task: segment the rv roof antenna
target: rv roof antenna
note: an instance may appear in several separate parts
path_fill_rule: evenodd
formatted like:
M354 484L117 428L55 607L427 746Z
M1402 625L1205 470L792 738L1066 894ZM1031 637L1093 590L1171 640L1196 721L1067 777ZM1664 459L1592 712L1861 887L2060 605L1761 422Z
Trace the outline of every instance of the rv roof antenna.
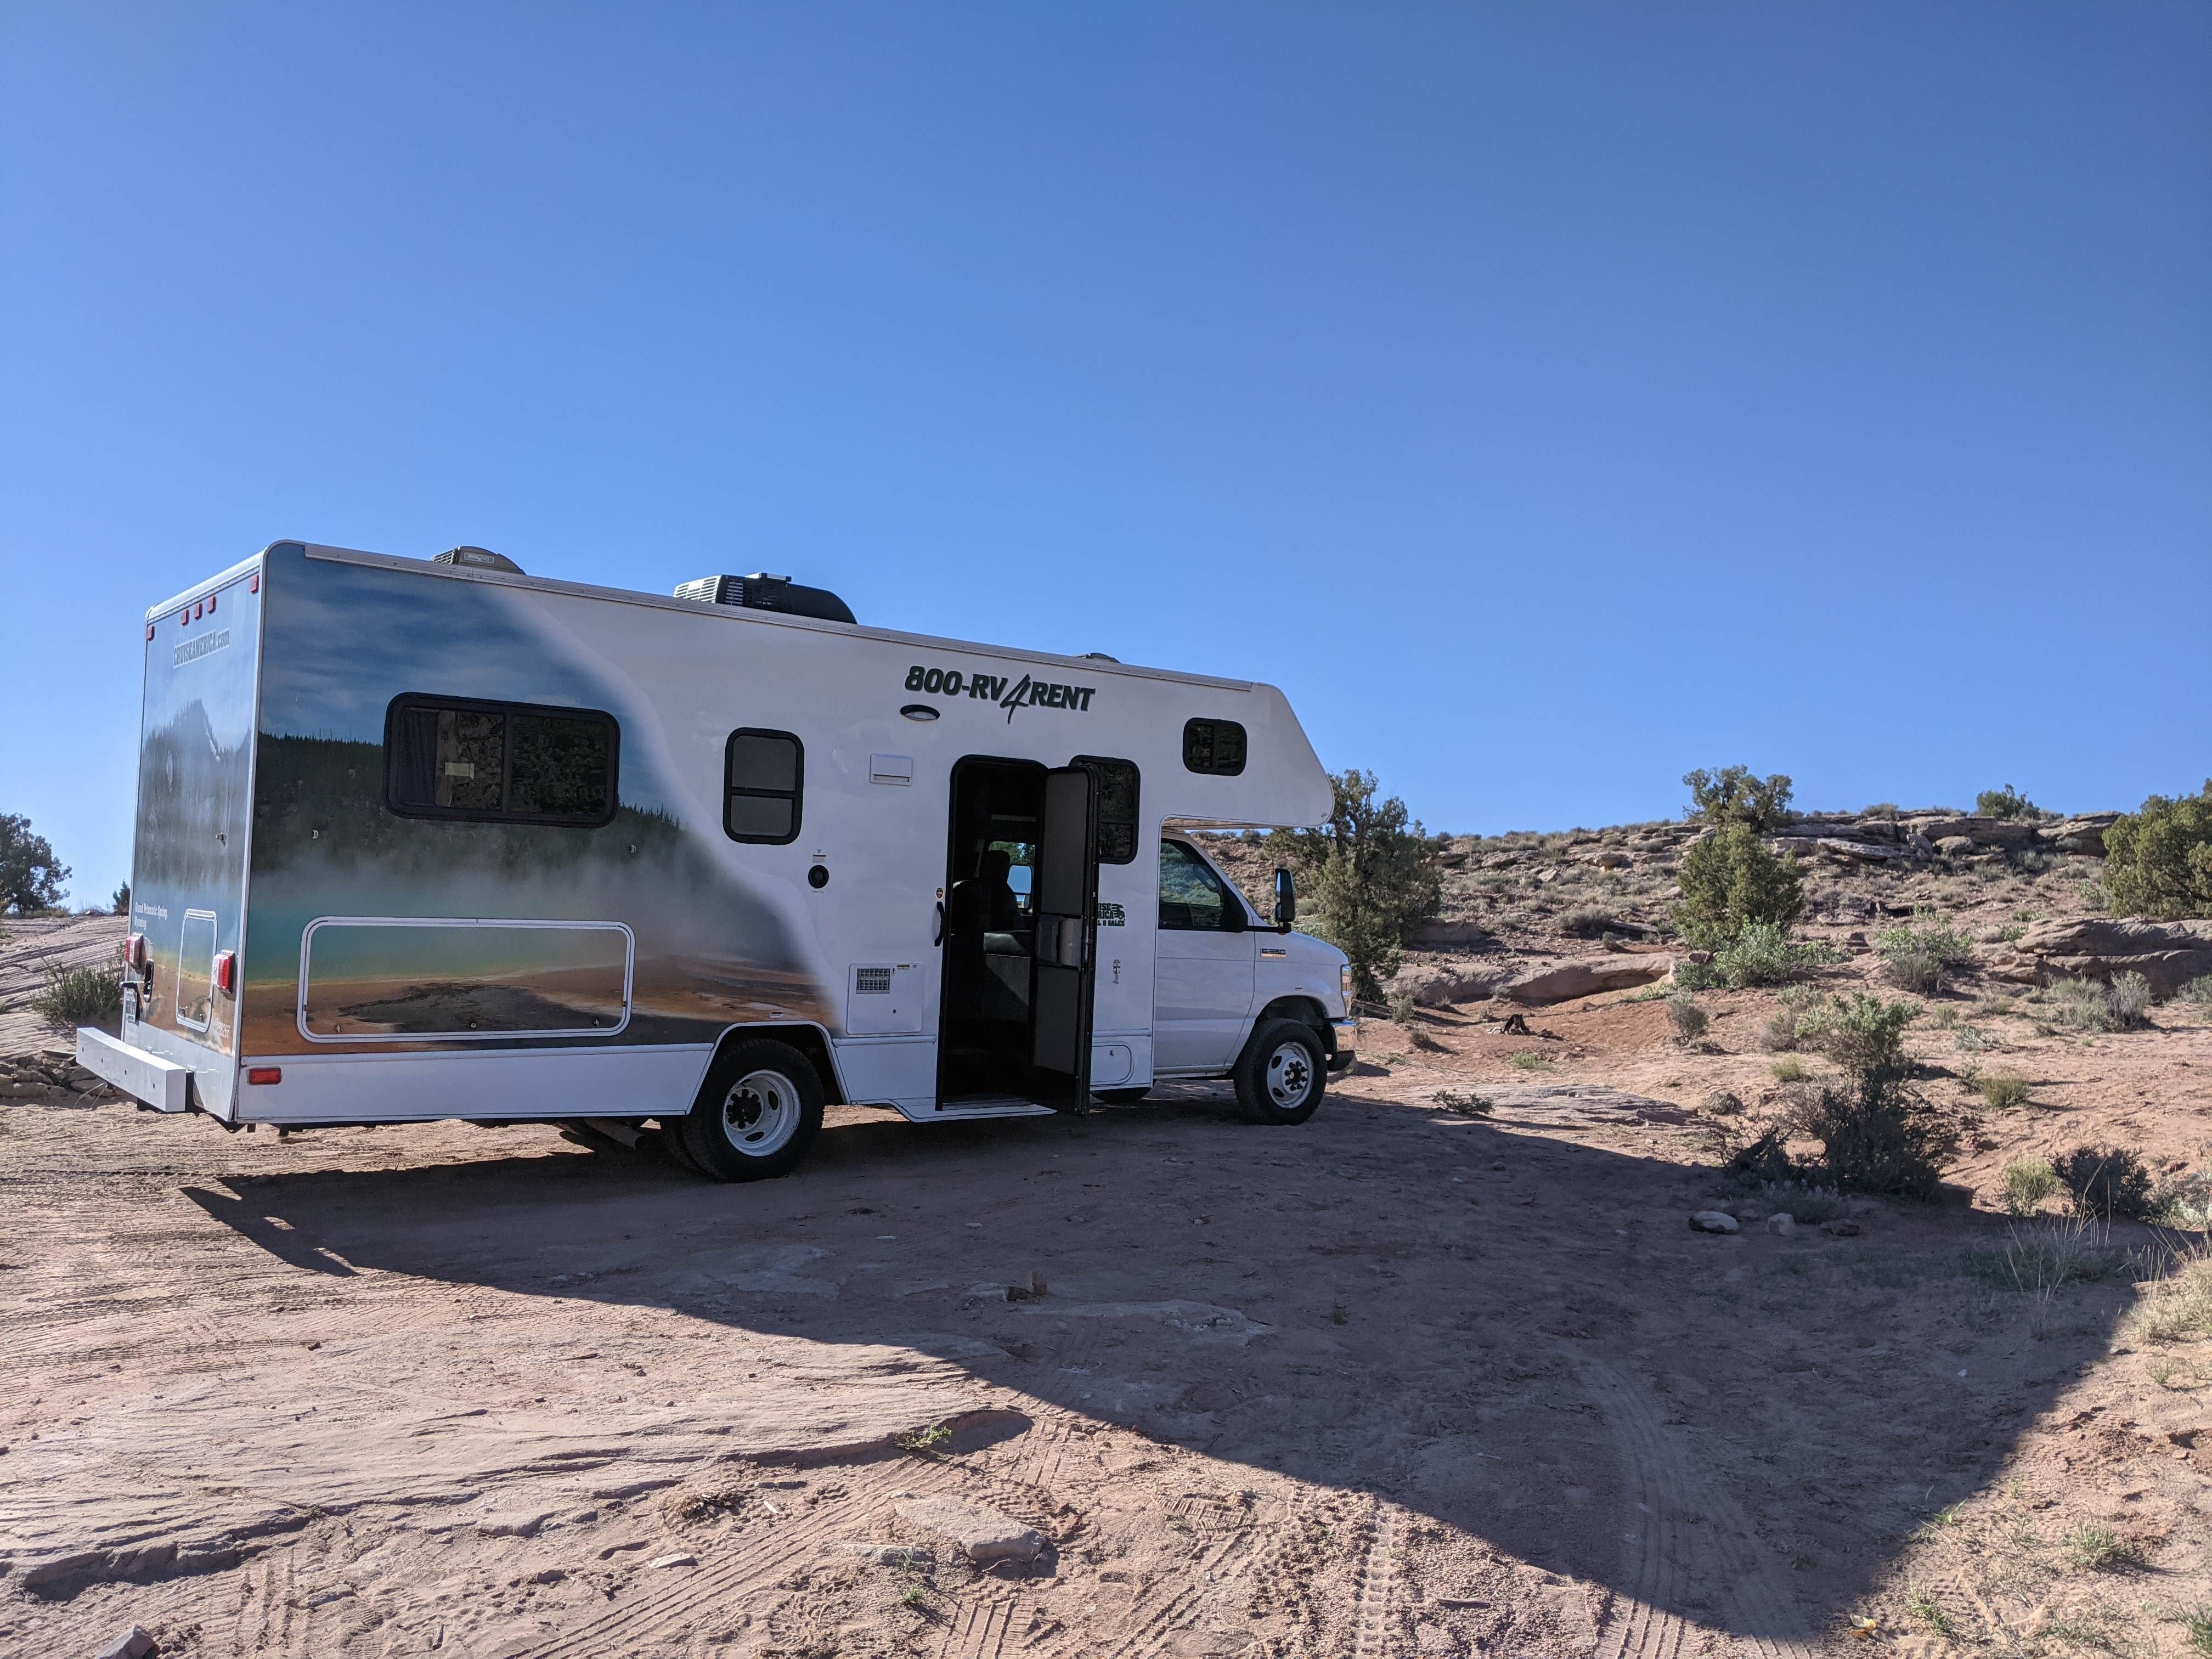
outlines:
M519 575L525 574L518 564L505 556L477 546L461 545L436 555L433 562L467 568L494 570Z

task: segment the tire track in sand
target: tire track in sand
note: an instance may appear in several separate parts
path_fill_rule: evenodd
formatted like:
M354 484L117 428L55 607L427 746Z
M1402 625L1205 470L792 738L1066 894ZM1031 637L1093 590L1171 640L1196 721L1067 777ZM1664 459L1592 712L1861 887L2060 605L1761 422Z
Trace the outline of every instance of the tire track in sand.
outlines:
M1719 1485L1694 1473L1680 1437L1668 1433L1647 1387L1613 1366L1586 1358L1577 1364L1580 1380L1604 1417L1619 1458L1626 1503L1622 1581L1600 1639L1597 1659L1679 1659L1692 1627L1677 1609L1693 1579L1718 1578L1724 1585L1731 1632L1763 1659L1811 1659L1805 1622L1790 1587L1775 1571L1769 1553L1759 1547L1747 1516Z

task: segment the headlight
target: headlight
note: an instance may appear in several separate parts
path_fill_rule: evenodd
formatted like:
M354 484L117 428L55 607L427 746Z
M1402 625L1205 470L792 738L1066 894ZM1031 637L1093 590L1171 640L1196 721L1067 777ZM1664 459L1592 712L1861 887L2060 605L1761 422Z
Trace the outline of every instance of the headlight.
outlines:
M1348 1014L1352 1006L1353 982L1352 970L1347 963L1340 967L1340 994L1345 1009Z

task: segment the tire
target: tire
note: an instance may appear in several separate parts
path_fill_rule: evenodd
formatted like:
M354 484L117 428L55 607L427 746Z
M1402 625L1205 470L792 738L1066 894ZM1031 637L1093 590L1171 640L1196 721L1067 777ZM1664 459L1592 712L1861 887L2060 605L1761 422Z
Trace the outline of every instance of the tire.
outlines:
M818 1074L805 1056L790 1045L767 1038L734 1043L715 1059L690 1113L670 1126L684 1159L708 1177L726 1181L750 1181L786 1176L802 1161L822 1126L824 1093Z
M1101 1089L1094 1091L1097 1099L1110 1105L1127 1105L1137 1103L1147 1098L1151 1092L1150 1087L1133 1088Z
M1326 1087L1325 1054L1321 1039L1305 1024L1287 1018L1268 1021L1255 1033L1232 1073L1237 1100L1247 1116L1258 1124L1299 1125L1311 1117L1321 1103Z

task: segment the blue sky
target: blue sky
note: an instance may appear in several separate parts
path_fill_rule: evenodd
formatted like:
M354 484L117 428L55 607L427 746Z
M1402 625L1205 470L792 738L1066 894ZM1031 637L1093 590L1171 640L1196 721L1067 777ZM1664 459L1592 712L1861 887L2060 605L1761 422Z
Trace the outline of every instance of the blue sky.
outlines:
M96 898L125 873L143 607L280 536L424 556L460 541L506 550L532 572L663 591L692 575L768 568L838 589L867 622L1279 682L1331 766L1370 766L1433 828L1565 827L1677 812L1686 769L1736 762L1793 774L1803 804L1956 801L2007 781L2061 808L2130 805L2212 771L2212 13L2202 5L1853 5L12 8L0 27L0 550L12 616L0 810L29 812Z

